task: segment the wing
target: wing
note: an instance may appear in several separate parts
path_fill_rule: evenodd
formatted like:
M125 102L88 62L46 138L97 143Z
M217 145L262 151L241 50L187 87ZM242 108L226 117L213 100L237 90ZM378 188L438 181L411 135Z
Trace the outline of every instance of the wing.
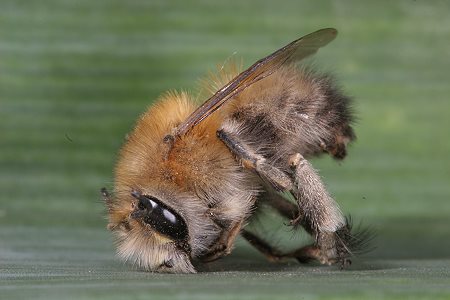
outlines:
M203 120L219 108L226 102L241 92L247 87L272 74L284 64L298 61L317 52L319 48L323 47L333 40L334 40L337 34L337 30L332 28L325 28L309 34L298 39L285 46L266 57L259 60L247 69L238 75L227 84L219 90L199 107L182 123L175 129L175 136L180 136L184 134Z

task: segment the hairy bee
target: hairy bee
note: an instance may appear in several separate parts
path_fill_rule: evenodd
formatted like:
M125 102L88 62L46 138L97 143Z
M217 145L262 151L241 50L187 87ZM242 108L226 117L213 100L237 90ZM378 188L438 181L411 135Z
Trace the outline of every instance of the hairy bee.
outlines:
M190 94L170 92L164 95L140 117L135 128L129 135L120 153L115 172L115 187L113 196L102 190L109 213L109 228L115 235L119 256L146 270L159 272L190 273L196 272L192 262L208 262L229 254L236 238L239 234L271 259L295 258L301 261L316 260L324 264L340 263L343 267L349 263L349 259L367 239L366 233L351 234L351 226L325 188L319 176L307 159L325 152L337 159L343 159L346 155L347 144L356 138L351 125L353 119L348 98L334 84L328 75L318 75L306 68L299 68L295 63L316 52L335 38L338 31L330 28L320 30L298 39L257 62L240 74L234 67L220 70L210 83L210 89L222 87L198 108ZM268 198L272 207L291 220L291 225L300 225L314 237L314 243L289 253L282 253L266 241L245 229L245 224L262 198ZM293 204L274 191L290 192L298 203Z

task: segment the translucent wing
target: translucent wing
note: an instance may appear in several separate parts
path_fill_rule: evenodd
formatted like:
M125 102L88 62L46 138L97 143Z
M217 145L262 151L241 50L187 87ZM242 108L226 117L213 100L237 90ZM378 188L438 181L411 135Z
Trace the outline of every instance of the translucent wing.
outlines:
M325 46L335 38L337 34L337 30L332 28L325 28L309 34L298 39L285 46L266 57L259 60L247 69L238 75L227 84L219 90L199 107L182 123L176 129L175 136L181 136L203 120L219 108L226 102L241 92L247 87L272 74L284 64L300 60L317 52L319 48Z

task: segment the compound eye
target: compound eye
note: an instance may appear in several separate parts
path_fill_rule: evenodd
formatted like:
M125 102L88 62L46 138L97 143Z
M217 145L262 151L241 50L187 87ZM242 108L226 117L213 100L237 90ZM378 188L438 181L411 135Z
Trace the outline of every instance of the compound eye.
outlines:
M163 209L163 211L162 211L164 216L166 220L170 222L171 224L175 224L177 223L177 219L175 215L168 210L167 209Z
M147 195L143 195L133 192L132 195L139 200L138 209L144 213L142 218L143 222L147 224L160 233L176 241L186 241L188 237L188 230L187 225L183 218L174 210L155 197Z
M147 196L140 196L139 198L138 209L141 210L146 210L151 211L156 208L158 207L158 203L156 202L155 201L156 198Z

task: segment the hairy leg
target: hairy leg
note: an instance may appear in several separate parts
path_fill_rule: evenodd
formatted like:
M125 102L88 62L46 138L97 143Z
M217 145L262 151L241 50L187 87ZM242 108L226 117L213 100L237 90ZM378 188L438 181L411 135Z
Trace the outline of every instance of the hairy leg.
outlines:
M289 160L289 164L293 170L294 183L294 188L292 192L302 208L302 215L294 222L299 222L310 230L315 239L315 243L293 252L291 255L307 256L317 260L324 264L331 264L340 262L343 267L350 263L351 250L344 237L350 236L349 227L336 202L328 193L320 177L307 160L297 153L291 156Z
M280 260L281 259L285 258L285 255L279 250L272 246L267 242L250 231L244 230L241 232L241 236L246 240L254 247L258 250L263 254L264 254L269 261L275 262Z
M284 252L269 244L270 243L255 234L244 229L241 233L242 237L247 240L250 244L266 256L269 261L274 262L290 258L296 259L301 263L307 263L311 261L317 261L328 264L333 263L340 263L342 269L352 263L349 259L349 255L358 254L370 251L370 242L373 238L374 232L369 228L358 228L357 232L352 232L352 226L351 219L346 219L346 225L335 233L335 237L341 244L345 245L344 249L336 252L341 254L334 258L328 258L324 262L323 250L316 243L296 249L290 252ZM278 194L271 194L267 196L276 196L274 197L265 197L269 204L274 208L284 217L288 219L292 219L292 212L298 211L294 204ZM287 210L291 207L292 211ZM314 235L311 231L309 234ZM308 230L308 226L304 229Z
M283 253L279 250L271 246L261 238L251 233L243 231L242 236L252 245L264 254L271 261L275 261L284 258L294 258L303 263L315 260L325 263L323 260L323 256L317 243L303 247L287 253ZM264 201L280 213L280 215L290 220L291 225L301 225L310 235L314 236L316 235L312 228L308 219L304 215L297 205L287 199L278 193L272 192L267 192L262 196Z
M288 259L293 258L297 260L302 263L306 263L312 260L317 260L320 256L320 251L317 247L309 246L303 247L292 252L284 253L275 247L271 245L266 241L255 234L249 231L243 230L240 235L264 255L265 255L268 260L272 262L276 262L284 259Z
M354 235L350 233L351 225L342 215L334 199L329 196L319 176L309 163L301 155L297 154L289 157L289 163L293 171L292 176L295 185L291 192L297 202L298 206L278 193L268 191L262 196L266 202L283 216L291 220L291 225L301 225L316 241L311 245L306 246L288 253L282 253L278 250L272 251L268 243L257 237L246 238L254 246L267 256L271 260L275 260L274 257L281 258L295 258L301 262L316 260L324 264L341 263L342 268L350 264L349 258L353 253L365 247L370 239L370 231L363 231Z
M257 153L236 133L222 129L217 132L217 136L227 145L230 150L241 162L244 167L254 170L263 180L269 183L278 191L290 191L298 203L296 219L291 220L291 225L301 225L316 239L314 244L284 255L282 257L294 257L301 261L307 261L313 259L325 264L341 263L343 267L350 263L348 258L352 255L351 244L358 244L350 233L351 225L347 222L333 198L328 194L320 177L311 165L302 155L297 153L288 158L292 171L289 175L269 164L263 156ZM286 217L291 218L289 210L293 207L278 200L271 204ZM255 242L251 244L260 249L264 243ZM252 240L257 240L254 236Z
M218 138L223 141L230 150L240 161L243 167L253 170L265 181L270 183L277 191L288 191L292 189L293 183L290 177L280 170L273 166L267 163L265 158L261 155L256 153L253 149L242 140L238 134L221 129L217 133Z
M310 235L315 235L307 219L304 217L303 210L299 207L297 198L297 203L292 202L280 194L272 191L265 191L262 197L266 203L276 210L280 215L289 220L289 225L296 227L299 225Z
M300 211L298 205L292 201L290 201L280 194L269 189L262 193L257 197L259 198L273 208L283 217L287 219L292 220L296 218L300 215Z
M234 223L228 227L223 229L222 233L219 238L215 243L208 251L208 252L202 255L199 259L204 262L210 262L218 259L229 254L231 251L236 238L240 232L243 224L243 219Z

